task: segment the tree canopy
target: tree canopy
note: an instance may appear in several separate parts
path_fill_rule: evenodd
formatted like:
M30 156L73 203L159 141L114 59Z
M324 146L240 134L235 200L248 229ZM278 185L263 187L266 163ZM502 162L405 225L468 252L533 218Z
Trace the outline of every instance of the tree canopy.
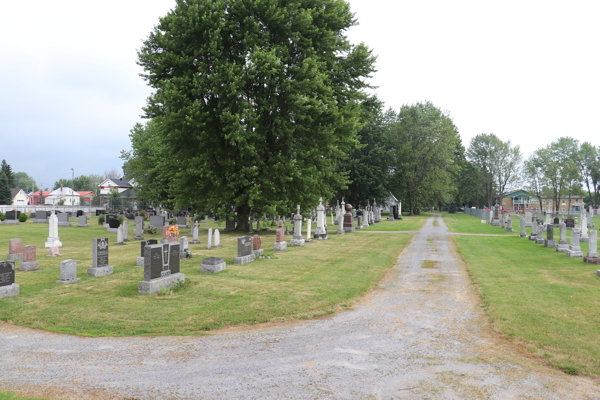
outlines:
M364 80L374 71L374 57L364 44L351 45L345 35L346 30L357 23L347 2L342 0L178 0L174 9L161 19L138 52L138 62L144 69L143 77L154 90L148 100L144 115L153 122L144 128L153 140L149 148L136 144L133 135L142 134L138 126L132 134L132 151L123 153L125 168L139 183L141 191L158 191L151 186L168 182L164 188L179 207L190 206L199 213L214 211L226 216L236 207L241 229L245 229L250 213L288 213L297 203L308 209L316 205L320 196L327 198L347 183L347 176L336 172L338 162L354 150L359 143L356 134L360 127L360 106L367 97L363 90L369 86ZM146 174L139 166L147 163L136 158L159 159L155 173Z

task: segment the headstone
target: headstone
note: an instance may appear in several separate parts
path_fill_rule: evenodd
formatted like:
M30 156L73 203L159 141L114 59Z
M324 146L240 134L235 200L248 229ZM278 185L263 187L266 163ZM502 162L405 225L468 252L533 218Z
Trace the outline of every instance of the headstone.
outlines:
M213 245L214 243L214 247L222 247L222 246L220 242L220 233L219 229L215 229L214 234L213 233L214 240Z
M92 239L92 268L88 268L88 276L104 276L112 274L113 270L112 266L108 265L109 257L109 249L108 238L100 238L96 239Z
M165 217L161 215L155 215L151 217L151 221L150 225L154 226L157 230L161 230L165 224Z
M8 246L9 252L7 257L8 261L14 261L23 260L24 257L23 240L19 238L9 239Z
M60 241L58 223L58 219L56 215L53 210L48 222L49 226L49 232L47 240L45 244L45 248L62 247L62 243Z
M573 217L569 216L569 217L565 219L565 221L566 229L570 230L574 228L575 226L575 221Z
M532 233L529 238L530 241L535 241L537 238L537 233L538 225L536 221L534 219L532 222Z
M128 225L128 221L129 220L125 219L122 225L123 237L123 241L126 242L128 241L128 231L129 233Z
M144 257L145 247L148 246L157 244L157 240L153 239L148 239L150 240L144 240L140 241L140 256L136 258L136 266L139 267L143 267L144 265Z
M185 275L180 272L180 243L165 243L147 246L144 249L144 280L138 283L138 293L150 294L158 292L163 288L171 287L181 281L185 281Z
M58 217L58 226L61 227L71 227L72 225L69 221L69 217L67 213L59 213L57 217Z
M245 264L254 261L255 257L252 251L252 246L253 242L250 236L243 236L237 238L236 256L234 260L234 264Z
M557 226L560 224L560 218L559 220L558 216L556 216L553 221L553 224Z
M48 217L46 211L36 211L35 216L35 223L48 223Z
M344 221L343 226L345 234L346 233L350 233L355 232L355 229L353 225L353 219L351 211L352 211L352 205L348 203L345 206L346 213L344 215ZM381 221L377 221L375 222L379 222Z
M194 244L199 244L199 222L195 221L193 221L192 224L192 239L191 243Z
M584 216L581 221L581 232L580 241L583 242L588 242L589 240L588 231L587 218Z
M294 217L294 234L291 241L291 245L294 246L304 246L305 242L305 241L302 237L302 217L300 214L300 205L298 205L297 208L297 213Z
M338 199L335 214L336 214L334 223L332 224L336 225L339 225L340 218L341 212L340 204Z
M321 240L327 240L328 236L327 231L325 227L325 208L322 202L322 198L320 198L320 203L317 207L317 223L315 235L315 238ZM287 242L286 244L286 250L287 248ZM282 251L281 249L277 251ZM275 250L275 245L274 248Z
M67 284L77 282L81 279L76 277L77 270L76 267L77 266L76 261L71 259L68 259L60 262L60 280L57 280L56 283Z
M21 224L20 223L18 218L20 214L21 213L13 210L11 211L7 211L5 214L4 224L17 225Z
M505 231L509 232L513 232L512 222L512 218L509 214L507 217L507 226L505 227Z
M525 237L527 236L525 232L525 219L526 218L522 217L520 219L520 237Z
M375 223L374 220L374 215L373 206L369 206L369 225L373 225Z
M544 236L544 230L545 232L547 226L543 225L543 221L544 220L540 219L538 220L536 240L535 238L535 240L536 244L540 244L544 245L545 241Z
M88 217L84 215L82 215L77 217L78 221L76 227L88 227L88 221L87 219Z
M236 224L235 220L232 220L226 219L226 222L225 231L228 231L235 230L236 226Z
M500 208L500 207L497 203L494 207L494 214L492 224L492 226L499 226L500 224L499 216Z
M15 261L0 261L0 298L16 296L20 294L20 285L15 283Z
M567 252L569 249L568 243L566 240L566 224L564 223L559 223L560 233L560 237L559 242L556 246L556 251L559 252Z
M203 261L200 267L200 272L205 273L215 273L220 272L226 269L226 262L222 258L212 257L208 257L203 259Z
M179 242L180 240L180 259L182 259L187 258L188 254L189 247L188 244L188 237L186 236L181 236Z
M580 232L579 228L573 228L572 231L572 242L570 247L569 245L569 250L566 254L570 257L582 257L583 253L581 252L580 243Z
M593 258L597 260L598 261L593 263L600 263L600 257L597 250L597 231L593 229L590 233L588 244L588 258ZM585 260L583 261L590 262L586 260Z
M374 216L374 221L375 223L379 223L380 221L380 208L376 205L376 201L374 201L374 207L375 211Z
M114 244L119 245L124 245L124 226L122 225L117 228L116 243Z
M143 240L144 224L144 217L140 216L136 216L135 219L136 233L136 237L135 235L134 240Z
M276 229L276 240L274 244L273 245L273 251L286 251L287 249L287 243L285 240L284 229L285 228L281 227Z
M532 223L532 213L530 211L526 211L525 214L525 226L527 227L531 227Z
M176 216L176 224L181 228L188 228L188 226L186 222L186 218L182 216L178 216L177 218Z
M212 243L213 239L212 234L213 230L214 229L210 228L208 230L207 244L207 248L205 249L212 249Z
M254 235L252 238L252 254L256 257L254 258L259 257L264 255L264 249L261 249L261 240L260 235Z
M554 225L549 223L546 227L547 233L547 238L544 242L544 247L552 248L556 248L556 242L553 237L554 229Z
M36 246L30 245L24 247L24 254L23 259L20 263L20 271L32 271L39 270L39 261L36 260Z

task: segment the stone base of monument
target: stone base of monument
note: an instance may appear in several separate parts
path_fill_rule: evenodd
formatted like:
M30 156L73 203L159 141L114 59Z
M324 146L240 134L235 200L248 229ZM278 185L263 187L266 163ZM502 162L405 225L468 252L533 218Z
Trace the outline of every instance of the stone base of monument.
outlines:
M136 267L144 267L144 257L136 257Z
M48 221L47 219L37 219L32 222L37 223L46 223L47 225Z
M320 240L327 240L328 238L328 234L326 233L322 233L324 234L315 234L314 238Z
M64 284L68 284L73 283L80 281L80 278L71 278L73 279L61 280L57 280L56 283Z
M589 237L580 237L580 243L583 242L587 242L585 243L589 242Z
M255 258L261 257L259 256L264 256L264 249L260 249L258 250L252 250L252 254L256 257Z
M500 226L500 221L496 219L494 219L492 223L492 226Z
M83 225L77 224L76 227L88 227L88 224Z
M336 234L341 235L342 235L346 232L342 229L338 230L337 229Z
M307 239L305 239L305 243L312 243L313 239L311 238Z
M355 232L355 227L344 227L344 232L349 233Z
M554 240L545 240L544 243L544 247L552 248L556 248L556 241Z
M200 241L198 240L194 240L190 241L190 244L200 244Z
M598 257L598 253L592 253L593 257L587 256L589 257L584 257L584 261L585 263L596 264L600 264L600 257Z
M18 284L13 283L13 284L5 286L1 286L0 289L0 298L3 298L16 296L20 294L20 285Z
M244 264L252 262L255 260L255 256L254 254L250 254L250 255L239 257L235 257L234 260L234 264Z
M7 259L9 261L16 261L23 260L24 258L24 253L16 253L12 254L8 254Z
M536 244L544 244L545 242L546 241L542 238L536 238Z
M294 238L292 239L291 240L290 245L295 246L304 246L305 242L305 240L303 239L298 239Z
M287 251L287 242L275 242L273 245L273 251L276 252Z
M39 265L39 261L35 261L23 262L23 260L20 264L20 271L33 271L38 270L40 269Z
M507 232L513 232L513 229L509 227L506 227L505 230Z
M113 233L117 233L119 228L110 228L109 226L108 231L108 232Z
M394 218L392 217L388 217L387 221L394 221Z
M365 224L361 227L364 229L369 227L369 225L367 224Z
M134 240L144 240L144 237L142 236L136 236L135 235Z
M566 253L568 257L583 257L583 252L579 250L570 250Z
M178 284L179 281L185 281L185 276L182 272L151 280L152 281L140 281L138 284L138 292L142 294L150 294L157 293L163 288L167 288Z
M529 238L530 241L534 241L537 240L537 236L533 235L530 235Z
M226 262L221 258L213 257L209 257L204 259L202 264L200 266L200 273L215 273L220 272L226 269Z
M58 222L58 226L61 227L70 227L73 225L69 222Z
M19 225L20 223L20 221L18 220L13 220L5 219L4 222L4 224L11 225Z
M563 244L559 243L558 245L557 243L556 250L558 252L563 252L565 253L569 251L569 245L567 244Z
M527 237L527 234L520 234L520 237Z
M186 228L186 229L190 227L187 225L176 225L180 228Z
M113 273L113 267L111 266L105 266L101 267L96 267L88 268L88 276L94 276L96 277L109 275Z

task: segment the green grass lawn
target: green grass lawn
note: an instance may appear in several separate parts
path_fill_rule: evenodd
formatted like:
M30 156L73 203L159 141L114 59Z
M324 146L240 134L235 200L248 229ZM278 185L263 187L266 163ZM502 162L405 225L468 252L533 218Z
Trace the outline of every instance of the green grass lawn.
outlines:
M481 223L479 218L467 214L461 213L450 214L446 212L441 213L450 232L464 233L487 234L512 235L519 235L519 221L513 218L513 232L508 232L501 228L496 226L493 226L487 223Z
M508 337L526 343L531 351L546 359L548 363L569 373L600 375L600 277L595 275L597 265L583 263L582 258L571 258L521 237L496 237L454 236L458 251L466 262L469 272L480 291L485 309L498 330ZM582 251L587 252L587 243L581 243Z
M0 391L0 400L45 400L44 398L36 397L23 397L13 392L4 391Z
M381 222L371 225L367 228L362 229L362 231L416 231L422 228L427 220L433 215L430 213L422 213L414 216L402 216L403 220L387 221L387 217L384 218L383 215ZM331 226L328 228L331 230Z
M123 246L114 246L116 235L97 225L96 218L89 218L89 228L60 228L63 257L46 257L47 251L43 246L48 234L48 225L28 222L16 226L0 225L0 241L7 253L9 238L22 238L25 245L36 245L41 271L16 272L16 283L21 284L21 295L0 300L0 319L19 325L65 333L90 336L177 335L194 334L235 325L310 318L329 314L352 304L353 300L369 291L395 263L396 258L410 239L410 235L386 235L371 233L331 235L328 241L315 241L302 247L290 247L287 252L274 254L273 259L261 259L246 265L233 265L238 233L221 232L222 247L206 250L206 229L201 229L200 240L202 244L190 245L194 258L181 261L181 270L191 282L184 290L164 296L137 294L137 283L143 279L143 267L135 267L135 260L140 251L139 241L130 241L134 236L134 224L130 224L129 241ZM114 274L103 277L87 277L87 268L92 266L92 238L109 237L109 265L114 266ZM77 275L82 281L67 285L57 284L60 260L77 259ZM199 267L204 256L222 257L227 263L227 271L212 275L201 274ZM266 255L272 255L273 231L260 236ZM182 229L181 235L191 236L190 229ZM145 239L161 237L146 234Z

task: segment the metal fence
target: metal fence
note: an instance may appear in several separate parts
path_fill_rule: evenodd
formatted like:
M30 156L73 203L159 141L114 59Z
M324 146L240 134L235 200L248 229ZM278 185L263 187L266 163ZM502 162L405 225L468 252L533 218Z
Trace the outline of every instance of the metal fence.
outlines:
M0 213L5 213L14 210L29 214L30 213L34 213L37 211L52 211L53 207L52 205L0 205ZM106 210L106 207L94 206L70 206L65 205L61 206L56 206L56 210L63 212L69 212L74 213L79 210L81 210L86 213L90 212L95 214L96 210Z

